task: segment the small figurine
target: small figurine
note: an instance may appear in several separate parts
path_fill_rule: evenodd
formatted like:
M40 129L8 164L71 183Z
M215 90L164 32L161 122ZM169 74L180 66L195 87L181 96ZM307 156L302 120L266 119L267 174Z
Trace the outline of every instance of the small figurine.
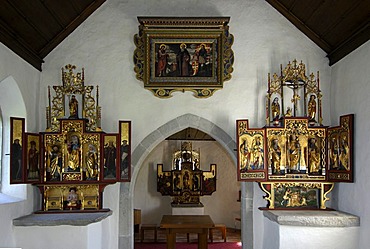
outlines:
M279 125L280 111L280 106L278 97L275 97L271 105L272 116L273 124L276 125L274 126Z
M69 118L72 119L78 119L78 101L75 96L76 95L72 95L72 96L69 102L69 108L70 114Z
M316 96L311 94L310 99L308 103L308 116L310 124L313 125L316 121L315 122L316 110Z

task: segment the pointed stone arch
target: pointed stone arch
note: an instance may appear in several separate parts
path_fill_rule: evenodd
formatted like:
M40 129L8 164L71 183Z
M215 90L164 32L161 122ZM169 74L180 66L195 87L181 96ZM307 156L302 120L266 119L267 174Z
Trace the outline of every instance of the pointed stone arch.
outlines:
M119 215L119 248L134 248L133 215L133 203L135 183L139 172L145 159L154 148L161 142L171 135L189 127L197 129L210 135L226 150L234 162L234 165L237 165L236 150L236 142L223 130L215 124L208 120L193 114L185 114L168 122L157 129L144 138L133 151L131 161L132 165L132 175L130 183L121 183L120 190ZM253 192L253 185L240 184L245 197L245 192ZM242 236L242 240L248 240L248 245L253 239L253 234L251 233L250 235ZM241 208L249 207L251 205L246 205L245 200L250 201L251 198L242 198ZM253 227L253 224L248 223L248 226ZM245 212L246 211L242 211L242 219ZM247 196L252 196L252 194L247 194Z

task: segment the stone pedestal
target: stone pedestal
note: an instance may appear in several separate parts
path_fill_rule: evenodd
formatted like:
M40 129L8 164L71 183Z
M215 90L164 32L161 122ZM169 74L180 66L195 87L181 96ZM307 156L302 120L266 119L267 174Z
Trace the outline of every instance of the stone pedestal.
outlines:
M318 248L325 249L330 249L334 248L339 249L358 248L358 243L360 220L357 216L342 212L336 211L309 211L305 210L299 211L266 210L262 211L265 217L264 223L263 248L290 249L297 249L295 248L306 249Z
M16 244L18 248L37 249L44 248L63 249L67 248L90 249L113 248L110 243L109 238L110 234L106 231L111 231L111 220L112 211L108 211L106 212L82 213L59 213L33 214L15 219L13 221Z

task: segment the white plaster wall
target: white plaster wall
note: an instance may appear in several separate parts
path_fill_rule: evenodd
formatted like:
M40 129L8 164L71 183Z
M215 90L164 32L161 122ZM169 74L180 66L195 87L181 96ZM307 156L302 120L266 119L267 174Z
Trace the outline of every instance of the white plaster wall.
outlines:
M370 238L369 234L370 228L370 215L369 211L370 201L368 197L368 191L370 187L370 170L369 166L370 156L369 150L370 146L370 108L369 110L370 100L369 96L370 88L370 79L369 75L370 63L370 43L369 41L337 63L332 68L332 89L331 93L333 97L331 101L332 119L332 124L338 124L339 120L333 118L343 114L355 113L354 155L355 175L354 174L355 183L341 183L336 185L335 194L335 198L337 198L339 210L351 213L359 216L361 221L359 244L358 248L363 249L368 248L370 243Z
M2 143L2 177L0 199L0 219L1 223L0 228L0 247L15 247L15 236L12 224L12 220L20 216L28 214L35 209L38 201L37 196L34 203L33 198L25 199L28 197L35 197L37 191L32 187L27 187L24 185L9 185L9 160L10 136L10 117L13 116L27 118L26 126L29 131L35 131L37 126L38 104L35 97L38 93L40 77L40 73L35 69L0 43L0 106L3 124Z
M210 196L205 196L201 197L201 201L204 205L204 214L210 215L215 223L223 223L228 227L235 228L234 218L240 217L240 203L237 201L240 188L240 183L236 181L236 169L234 163L230 157L217 142L207 142L193 141L193 149L200 149L201 159L200 163L201 169L206 171L210 170L210 164L217 164L217 176L216 191ZM157 164L163 164L165 170L171 170L171 159L169 156L176 150L180 149L180 142L165 140L156 147L145 160L139 172L135 187L134 196L134 208L141 209L142 219L142 224L159 224L163 214L172 214L171 204L171 198L168 196L162 196L157 190L156 181ZM240 224L236 225L240 228Z

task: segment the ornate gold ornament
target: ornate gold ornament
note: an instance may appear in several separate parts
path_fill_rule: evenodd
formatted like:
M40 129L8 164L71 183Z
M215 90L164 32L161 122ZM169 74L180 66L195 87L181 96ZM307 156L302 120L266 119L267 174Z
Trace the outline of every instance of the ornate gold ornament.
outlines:
M89 131L101 131L101 107L98 105L99 91L98 85L96 88L96 99L92 96L94 88L93 86L86 86L84 76L84 68L81 72L75 73L76 66L69 64L62 68L62 85L52 87L54 91L54 95L52 97L50 85L48 89L48 95L49 105L46 109L47 131L59 131L60 127L59 124L61 119L65 118L78 119L78 118L87 119L86 128Z
M236 120L238 151L238 180L243 181L254 181L259 182L262 190L268 195L264 198L268 201L268 209L326 209L327 194L333 189L335 182L353 182L353 114L341 116L339 126L331 127L323 126L322 109L321 102L322 96L319 85L319 72L316 79L314 74L306 75L305 63L294 60L285 67L281 67L280 75L274 73L272 79L268 74L268 87L266 99L266 126L258 129L249 128L248 120Z

